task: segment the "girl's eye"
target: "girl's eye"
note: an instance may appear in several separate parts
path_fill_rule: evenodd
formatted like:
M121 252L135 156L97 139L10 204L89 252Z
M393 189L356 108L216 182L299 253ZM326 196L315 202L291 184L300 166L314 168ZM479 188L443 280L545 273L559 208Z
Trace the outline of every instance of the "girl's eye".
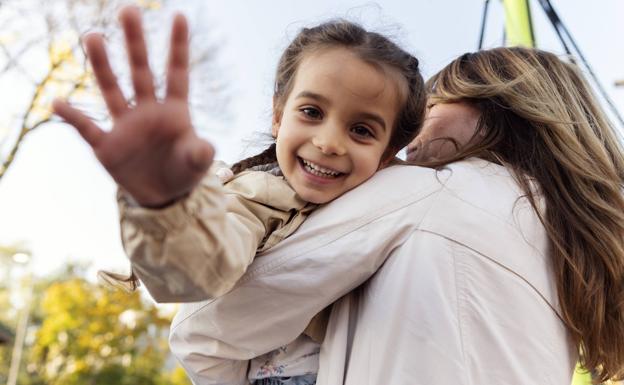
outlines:
M322 114L321 111L313 107L305 107L300 109L301 112L308 118L316 120L322 118Z
M374 138L374 134L373 134L372 130L367 127L363 126L355 126L351 128L351 132L352 132L356 135L363 138Z

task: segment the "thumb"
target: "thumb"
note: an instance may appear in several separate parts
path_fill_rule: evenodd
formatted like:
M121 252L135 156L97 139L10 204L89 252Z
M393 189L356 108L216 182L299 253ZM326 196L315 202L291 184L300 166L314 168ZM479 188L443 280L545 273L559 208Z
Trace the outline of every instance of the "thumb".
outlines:
M187 163L193 171L202 172L206 171L211 166L214 156L214 148L210 143L198 137L194 137L190 142L187 154Z

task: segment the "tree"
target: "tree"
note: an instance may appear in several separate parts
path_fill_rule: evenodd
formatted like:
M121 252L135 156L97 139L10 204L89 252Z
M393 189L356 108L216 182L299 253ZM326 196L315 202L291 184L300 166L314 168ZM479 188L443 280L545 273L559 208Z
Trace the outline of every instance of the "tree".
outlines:
M23 385L47 384L80 385L136 384L157 385L191 385L182 369L174 363L168 352L167 337L170 320L169 316L161 314L161 310L143 300L138 292L130 294L93 283L81 278L85 270L71 265L59 276L32 281L33 297L30 309L30 324L18 384ZM0 348L0 380L6 380L11 347ZM7 290L0 289L0 301L7 297ZM3 305L12 306L7 300ZM14 320L9 319L9 324L14 324Z
M61 384L66 385L77 384L160 384L166 382L161 373L167 353L166 331L170 320L161 316L156 308L143 303L138 293L130 295L117 290L112 290L91 284L81 278L73 278L68 280L52 284L45 292L41 304L43 321L31 353L31 361L37 364L38 369L47 384Z
M28 330L18 384L84 383L89 384L111 383L184 384L189 383L180 367L173 368L166 341L169 319L161 315L156 308L143 302L138 296L108 291L82 278L83 274L73 267L57 277L36 278L16 285L15 267L10 260L17 248L0 248L0 322L15 331L21 307L13 300L25 286L32 292ZM0 4L0 86L3 90L3 107L0 111L0 181L13 162L26 136L57 120L51 113L50 104L55 97L65 98L102 120L106 119L105 110L79 39L86 31L95 30L104 33L109 43L112 62L126 90L130 89L121 33L116 24L117 9L130 0L64 0L58 1L36 0L2 0ZM209 30L190 16L191 40L201 40L201 44L193 44L191 63L191 79L200 86L190 91L194 118L205 119L209 116L222 115L227 100L223 94L222 77L214 59L215 46L207 43ZM145 10L144 22L153 56L152 64L157 80L156 88L162 88L165 54L168 28L161 28L169 23L175 0L135 0ZM0 346L0 383L6 383L11 357L11 344Z
M9 366L11 355L12 338L10 338L5 342L0 345L0 383L5 383L7 382ZM6 334L13 334L12 331L14 328L14 317L11 316L11 311L3 311L1 315L0 322L4 330L7 330ZM0 286L0 309L11 309L9 294L9 291L3 282Z
M70 0L56 1L38 0L26 2L19 0L4 0L0 5L0 87L15 90L15 97L8 109L11 113L0 125L0 182L14 160L26 135L56 119L51 112L51 102L56 97L68 99L73 103L80 105L104 120L106 115L79 39L85 32L96 30L105 34L112 45L111 53L116 62L124 63L119 54L124 52L119 29L116 25L116 13L122 4L127 4L129 0ZM223 110L226 100L223 94L222 80L218 79L214 58L215 46L205 44L207 29L192 25L193 30L192 39L202 38L202 44L194 46L191 61L191 77L204 86L196 89L190 100L199 108L195 116L201 119L201 115L213 115ZM145 9L145 24L148 36L155 40L163 39L161 26L168 23L172 12L172 0L140 0L136 3ZM157 75L165 65L155 59ZM156 49L152 52L157 59L166 55ZM120 70L122 79L129 79ZM159 44L155 47L163 47L167 44Z

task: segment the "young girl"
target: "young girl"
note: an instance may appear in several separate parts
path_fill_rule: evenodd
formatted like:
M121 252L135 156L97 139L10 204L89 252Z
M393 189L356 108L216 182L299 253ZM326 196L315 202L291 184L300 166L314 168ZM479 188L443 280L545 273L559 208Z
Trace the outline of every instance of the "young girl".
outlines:
M362 183L393 160L396 153L414 137L423 120L425 105L425 94L417 60L385 37L344 21L329 22L302 31L287 48L279 62L276 77L272 131L276 143L259 155L238 163L232 169L236 175L223 187L214 172L206 172L212 162L212 147L194 134L188 112L188 43L186 22L182 16L176 17L173 27L166 96L162 102L156 100L138 13L135 8L125 8L119 16L125 32L137 104L129 107L118 86L108 63L101 36L88 35L85 44L97 79L114 122L113 129L106 134L79 111L60 101L55 102L55 111L74 127L93 148L98 159L120 186L119 197L123 243L132 263L132 272L141 279L156 300L188 302L217 297L229 291L241 277L257 252L265 251L292 233L318 204L327 203ZM319 347L324 331L322 320L311 323L305 334L287 346L251 361L248 378L258 384L279 383L314 383ZM243 378L246 373L228 373L226 362L209 373L189 373L196 383L223 383L223 376Z

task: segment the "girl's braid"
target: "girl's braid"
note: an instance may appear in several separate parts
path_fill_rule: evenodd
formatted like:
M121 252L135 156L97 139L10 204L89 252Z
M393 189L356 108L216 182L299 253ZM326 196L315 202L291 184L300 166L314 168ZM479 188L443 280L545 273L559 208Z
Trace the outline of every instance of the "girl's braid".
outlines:
M249 157L238 162L233 165L231 169L234 174L237 174L247 169L251 168L255 166L268 164L277 162L276 151L276 143L272 143L269 147L262 152L254 156Z

